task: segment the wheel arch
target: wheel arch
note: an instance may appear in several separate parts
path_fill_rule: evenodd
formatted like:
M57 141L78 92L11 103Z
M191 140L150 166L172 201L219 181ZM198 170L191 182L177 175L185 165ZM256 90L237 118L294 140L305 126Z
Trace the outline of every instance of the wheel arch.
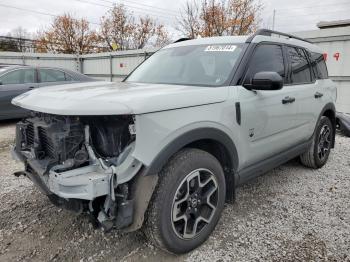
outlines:
M335 105L332 103L327 103L322 110L317 122L318 123L322 116L325 116L329 118L332 124L333 128L332 146L333 149L335 145L336 123L336 112Z
M203 150L213 155L219 161L223 168L227 186L227 200L231 203L234 199L234 193L236 177L236 172L239 162L237 150L235 145L231 138L223 131L216 128L210 128L200 128L192 130L180 135L158 153L146 170L145 175L157 174L174 154L184 148L195 148Z

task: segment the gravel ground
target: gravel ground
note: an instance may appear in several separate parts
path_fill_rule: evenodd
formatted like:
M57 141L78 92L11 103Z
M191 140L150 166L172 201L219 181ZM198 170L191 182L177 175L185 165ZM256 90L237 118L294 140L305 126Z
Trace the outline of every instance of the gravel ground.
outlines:
M125 234L115 231L106 234L97 229L93 229L86 216L78 216L54 206L25 178L16 178L10 174L22 166L9 158L8 143L13 140L14 128L12 123L0 123L0 261L156 261L293 261L350 261L350 139L337 135L336 149L332 153L328 164L320 170L305 169L296 161L292 161L276 169L238 189L237 200L234 205L226 205L223 215L214 233L206 243L196 250L186 255L180 256L169 255L148 244L140 232Z
M13 120L9 121L0 121L0 149L6 148L7 147L12 143L13 143L15 135L15 131L14 124L15 124L17 120Z

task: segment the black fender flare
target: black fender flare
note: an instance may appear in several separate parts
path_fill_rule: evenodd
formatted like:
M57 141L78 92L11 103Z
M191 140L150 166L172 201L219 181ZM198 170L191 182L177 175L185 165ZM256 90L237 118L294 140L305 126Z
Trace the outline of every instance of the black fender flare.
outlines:
M150 179L152 185L141 184L134 188L139 188L145 186L148 190L138 190L141 196L135 198L136 200L135 215L134 213L133 224L125 231L134 231L142 226L144 219L144 215L149 203L149 201L155 189L158 179L158 174L171 157L177 152L187 145L200 140L207 139L220 143L225 148L229 158L232 170L230 170L229 181L227 181L230 185L227 189L227 201L233 203L235 196L235 184L237 179L236 172L239 161L236 147L232 139L222 130L215 128L197 128L184 133L179 136L166 145L155 157L149 166L145 166L137 180L138 181L146 181Z
M317 126L322 116L324 116L326 111L330 110L332 113L332 118L330 119L332 123L334 132L333 133L332 142L332 146L333 148L335 144L336 126L336 109L334 103L327 103L323 108L320 114L316 123L315 129L314 133L315 133Z
M165 146L157 155L146 169L144 175L150 175L159 173L159 172L171 157L182 148L191 143L194 142L205 139L209 139L217 142L221 144L225 148L231 162L232 172L236 171L238 166L239 161L236 147L234 143L227 133L221 130L216 128L197 128L184 133L179 136Z

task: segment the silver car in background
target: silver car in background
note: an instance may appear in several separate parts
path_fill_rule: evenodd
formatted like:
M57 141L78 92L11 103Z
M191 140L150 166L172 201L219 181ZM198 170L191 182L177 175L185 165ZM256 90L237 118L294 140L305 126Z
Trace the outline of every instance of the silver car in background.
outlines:
M64 69L48 67L37 67L18 65L8 65L0 64L0 120L19 118L25 116L28 111L24 109L11 104L11 100L15 97L30 90L35 88L56 85L79 82L83 82L96 81L96 80L85 75Z

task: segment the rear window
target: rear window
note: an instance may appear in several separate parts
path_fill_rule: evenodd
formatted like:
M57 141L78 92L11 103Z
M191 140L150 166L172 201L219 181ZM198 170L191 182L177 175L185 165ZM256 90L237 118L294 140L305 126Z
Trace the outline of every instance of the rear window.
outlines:
M294 47L287 47L287 54L288 54L291 65L291 82L292 84L296 84L311 83L312 81L311 72L308 60L306 55L302 49Z
M39 72L40 82L57 82L66 81L65 74L64 72L58 70L50 69L39 69Z
M328 77L328 73L326 65L323 54L315 53L316 52L311 52L310 57L311 55L311 62L314 73L317 79L327 79Z

